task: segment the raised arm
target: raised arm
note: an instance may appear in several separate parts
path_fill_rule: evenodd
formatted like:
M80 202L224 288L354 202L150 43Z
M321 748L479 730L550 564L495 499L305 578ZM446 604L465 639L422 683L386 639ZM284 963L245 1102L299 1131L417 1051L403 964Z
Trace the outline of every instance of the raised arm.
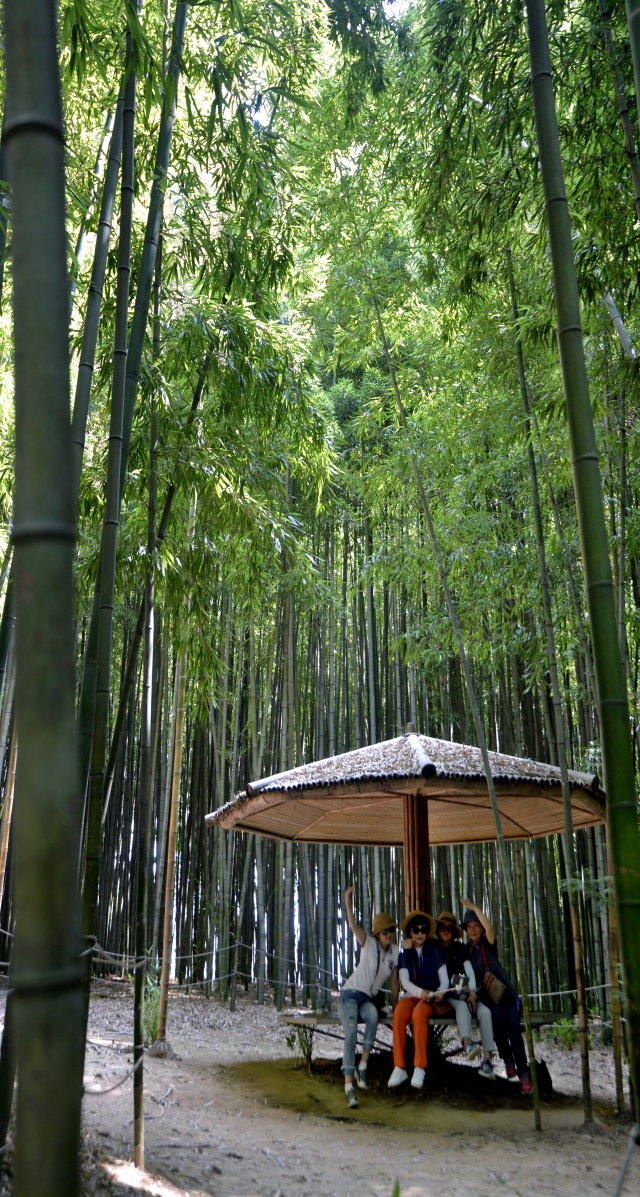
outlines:
M356 923L352 907L352 902L353 886L346 888L344 894L344 898L348 924L357 941L361 946L365 943L366 937L366 933L362 927Z
M492 924L488 918L483 913L478 906L467 898L462 900L463 905L468 909L472 910L477 916L484 929L490 944L495 944L495 932Z

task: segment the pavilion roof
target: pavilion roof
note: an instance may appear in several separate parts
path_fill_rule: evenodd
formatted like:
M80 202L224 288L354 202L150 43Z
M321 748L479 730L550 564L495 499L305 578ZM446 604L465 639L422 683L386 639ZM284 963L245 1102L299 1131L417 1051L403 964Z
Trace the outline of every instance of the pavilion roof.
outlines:
M247 789L221 808L206 816L207 822L292 840L362 844L401 844L403 840L403 794L419 794L429 802L429 832L431 844L482 841L496 838L480 748L410 733L380 743L298 767L248 784ZM563 830L564 822L559 767L500 753L489 753L506 838L528 838ZM573 819L576 828L604 821L605 804L597 775L570 771Z

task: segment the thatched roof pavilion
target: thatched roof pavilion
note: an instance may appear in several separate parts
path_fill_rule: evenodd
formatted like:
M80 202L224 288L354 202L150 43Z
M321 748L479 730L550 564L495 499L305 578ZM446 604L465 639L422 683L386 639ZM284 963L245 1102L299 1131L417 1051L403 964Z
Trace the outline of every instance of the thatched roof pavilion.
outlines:
M429 846L496 840L495 827L479 748L407 732L404 736L306 765L251 783L227 805L205 816L207 823L293 841L362 845L404 845L407 900L416 905L422 891L419 877L425 873ZM557 767L499 753L489 753L505 839L537 837L563 831L564 823L560 771ZM604 822L605 798L596 775L570 771L572 816L575 829Z
M436 845L494 840L496 836L480 750L474 747L414 734L407 735L306 765L248 784L247 789L218 810L205 816L208 823L295 841L365 845L403 845L403 796L416 795L428 804L430 843ZM489 753L506 838L531 838L564 830L560 771L557 767L499 753ZM579 828L605 821L604 795L596 775L570 771L574 827Z

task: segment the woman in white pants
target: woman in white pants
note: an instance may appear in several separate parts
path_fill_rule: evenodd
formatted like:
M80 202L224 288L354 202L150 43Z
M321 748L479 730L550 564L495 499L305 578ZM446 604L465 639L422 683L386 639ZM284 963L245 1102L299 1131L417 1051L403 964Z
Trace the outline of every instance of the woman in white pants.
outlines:
M436 933L440 949L449 977L449 984L455 974L466 974L469 982L469 999L457 999L449 996L449 1001L454 1011L458 1030L462 1041L466 1059L472 1061L483 1052L483 1060L479 1070L480 1074L487 1079L496 1079L491 1060L491 1053L495 1048L493 1035L491 1010L483 1003L477 1001L475 973L469 959L468 949L460 942L463 932L451 912L443 912L438 916ZM476 1016L479 1023L482 1047L471 1039L471 1023L472 1015Z

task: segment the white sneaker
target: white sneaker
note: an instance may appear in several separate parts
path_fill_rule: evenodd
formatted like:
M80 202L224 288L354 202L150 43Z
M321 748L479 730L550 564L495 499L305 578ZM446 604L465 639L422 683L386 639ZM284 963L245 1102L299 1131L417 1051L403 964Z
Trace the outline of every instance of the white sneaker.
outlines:
M400 1068L396 1066L393 1071L387 1083L389 1088L394 1088L399 1086L408 1079L408 1075L405 1069Z
M411 1086L415 1089L422 1089L424 1084L425 1074L425 1069L417 1066L414 1070L411 1080Z
M472 1061L478 1058L482 1053L482 1048L480 1044L469 1040L465 1046L465 1057L468 1061Z

